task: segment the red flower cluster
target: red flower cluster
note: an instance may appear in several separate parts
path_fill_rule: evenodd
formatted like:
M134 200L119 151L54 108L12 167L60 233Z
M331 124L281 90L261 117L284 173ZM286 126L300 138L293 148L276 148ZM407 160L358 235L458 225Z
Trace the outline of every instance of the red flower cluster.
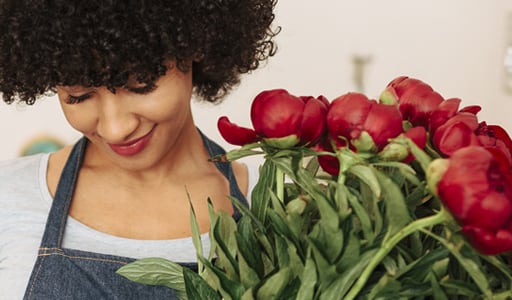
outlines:
M238 146L260 141L281 149L296 146L307 146L319 151L335 152L339 148L347 147L358 152L381 154L389 150L392 139L402 135L411 138L421 149L429 144L450 164L444 175L438 174L437 194L463 228L463 232L478 250L484 253L491 254L512 250L512 140L503 128L478 121L479 106L470 106L459 109L461 99L445 99L429 85L417 79L401 76L389 83L377 101L358 93L346 93L329 102L325 97L295 96L282 89L262 92L254 99L251 110L251 118L254 129L240 127L230 122L227 117L220 117L218 124L219 132L229 142ZM339 161L335 156L321 155L317 158L323 170L335 177L339 172ZM415 158L407 152L396 157L407 163Z
M470 106L459 109L461 100L453 98L445 100L428 85L416 79L400 77L390 83L383 94L384 99L393 100L397 103L404 118L414 126L422 126L428 133L433 146L444 158L443 163L447 165L440 174L426 174L430 177L437 176L435 191L439 198L449 210L462 227L462 232L476 249L485 254L496 254L512 250L512 140L502 127L479 122L477 114L480 110L480 106Z

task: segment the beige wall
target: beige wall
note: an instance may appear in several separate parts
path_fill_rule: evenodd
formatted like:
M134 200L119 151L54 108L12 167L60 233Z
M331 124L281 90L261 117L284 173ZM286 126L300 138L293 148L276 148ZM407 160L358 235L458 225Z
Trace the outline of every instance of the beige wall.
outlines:
M512 101L511 94L506 91L503 61L507 42L512 40L512 25L507 31L507 17L512 15L512 0L385 0L281 0L277 8L276 24L281 25L282 31L278 38L279 48L278 54L263 68L246 77L241 85L220 105L194 104L194 111L198 125L210 136L229 148L221 139L217 132L216 121L220 115L228 115L233 121L249 126L249 108L251 99L261 90L275 88L285 88L294 94L307 95L324 95L330 99L357 88L353 79L353 56L371 57L364 74L364 93L375 98L389 81L398 75L407 75L421 79L429 83L445 97L458 97L463 99L463 104L480 104L483 108L479 118L493 124L500 124L512 133ZM33 136L50 132L69 143L80 136L68 127L54 98L49 98L33 107L6 106L0 103L0 119L2 143L0 149L0 159L16 156L21 146Z

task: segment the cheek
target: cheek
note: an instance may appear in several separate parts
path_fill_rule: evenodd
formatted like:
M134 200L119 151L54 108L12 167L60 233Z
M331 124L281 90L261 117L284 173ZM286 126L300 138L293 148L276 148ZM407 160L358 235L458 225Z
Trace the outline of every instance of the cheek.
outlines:
M61 102L61 108L64 115L66 119L70 125L72 127L76 130L84 134L87 134L94 131L94 127L96 122L94 117L94 113L88 113L86 109L75 107L71 106Z
M157 122L179 122L179 120L184 120L188 118L191 113L191 107L190 100L191 94L183 93L174 94L170 92L165 93L160 93L149 99L144 100L145 105L140 111L144 111L147 118Z
M168 103L152 106L151 112L147 114L147 119L157 123L165 123L180 124L185 122L188 118L190 114L190 106L186 103L175 101L174 102L169 98Z

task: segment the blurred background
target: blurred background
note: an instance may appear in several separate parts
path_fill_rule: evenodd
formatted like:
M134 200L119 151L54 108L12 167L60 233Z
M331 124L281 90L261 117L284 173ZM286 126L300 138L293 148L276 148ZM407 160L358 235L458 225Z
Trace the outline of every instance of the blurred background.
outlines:
M462 105L477 104L483 106L478 118L490 124L499 124L512 134L512 11L512 0L385 0L280 0L276 9L275 26L281 26L281 33L277 36L278 52L262 68L244 77L241 84L220 104L215 105L194 101L193 107L196 123L209 136L228 149L235 147L224 142L217 131L216 122L219 116L226 115L234 122L244 126L251 126L249 115L250 104L254 96L264 89L283 88L296 95L323 95L331 100L349 91L360 91L373 98L377 97L390 80L403 74L425 81L446 98L456 97L462 99ZM62 143L71 143L80 137L66 122L55 97L48 97L32 106L0 104L1 143L0 150L0 160L18 156L29 151L50 151Z

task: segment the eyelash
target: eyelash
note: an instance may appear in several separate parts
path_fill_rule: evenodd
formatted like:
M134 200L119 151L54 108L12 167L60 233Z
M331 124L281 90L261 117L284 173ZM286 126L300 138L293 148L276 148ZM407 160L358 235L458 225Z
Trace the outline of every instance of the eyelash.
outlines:
M127 87L126 90L133 93L143 95L147 94L151 92L156 88L156 84L147 84L147 85L139 87ZM80 103L90 98L92 95L91 93L87 93L79 96L68 95L68 97L66 101L67 104L75 104Z
M91 97L91 94L83 94L85 95L75 96L69 95L66 101L67 104L76 104L84 101Z

